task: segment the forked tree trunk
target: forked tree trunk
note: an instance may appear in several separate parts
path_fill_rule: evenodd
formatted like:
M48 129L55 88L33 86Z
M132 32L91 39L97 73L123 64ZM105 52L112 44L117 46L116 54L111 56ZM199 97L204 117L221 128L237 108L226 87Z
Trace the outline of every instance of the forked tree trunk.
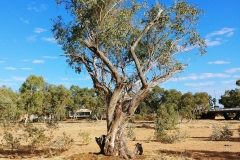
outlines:
M124 136L124 131L126 127L128 122L134 114L136 107L150 92L151 91L147 89L143 89L131 99L129 100L126 99L122 101L118 101L118 97L116 95L111 97L111 101L110 101L108 109L107 126L107 135L104 135L98 138L96 136L96 141L100 148L102 154L104 154L108 156L118 156L125 159L130 159L134 158L135 155L128 149Z
M102 135L102 136L98 138L96 136L96 141L100 148L102 154L104 154L108 156L118 156L125 159L131 159L135 156L134 155L128 148L124 137L124 131L125 129L129 118L123 113L121 105L118 104L115 111L114 118L109 128L108 127L108 131L107 135Z
M115 137L114 144L113 146L110 140L114 137L111 137L111 133L108 135L107 135L105 143L104 150L105 155L118 156L125 159L132 159L134 157L133 153L129 150L126 144L126 142L124 136L124 129L122 128L118 128L117 134L113 135Z

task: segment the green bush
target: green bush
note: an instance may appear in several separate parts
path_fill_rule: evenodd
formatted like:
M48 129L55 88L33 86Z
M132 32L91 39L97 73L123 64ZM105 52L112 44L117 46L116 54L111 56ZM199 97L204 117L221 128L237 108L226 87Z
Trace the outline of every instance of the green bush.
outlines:
M45 132L45 129L41 127L36 127L31 124L27 124L25 128L24 129L25 134L24 134L26 142L28 142L28 145L32 152L35 148L39 146L43 147L44 145L47 141L47 137L44 132Z
M229 140L232 136L233 135L233 131L230 130L228 125L223 126L221 127L222 126L213 125L212 127L213 131L212 129L212 134L210 135L210 139L213 141L225 141Z
M132 123L129 123L127 127L127 137L134 141L135 139L136 141L135 127Z
M62 136L57 137L57 138L54 143L54 149L57 149L59 153L64 152L62 151L68 150L72 146L74 142L73 138L71 138L71 136L66 134L64 131L62 134Z
M21 137L14 137L12 133L7 131L4 131L3 139L5 142L4 144L11 149L11 150L16 149L20 146L20 143Z
M155 139L163 143L170 144L179 142L184 140L189 137L186 132L182 133L178 130L177 130L172 133L169 134L165 131L160 132L162 133L158 132L157 134L155 131Z
M92 138L90 137L91 133L92 132L86 131L82 132L81 130L80 133L77 135L80 136L82 139L84 144L88 145L90 142Z

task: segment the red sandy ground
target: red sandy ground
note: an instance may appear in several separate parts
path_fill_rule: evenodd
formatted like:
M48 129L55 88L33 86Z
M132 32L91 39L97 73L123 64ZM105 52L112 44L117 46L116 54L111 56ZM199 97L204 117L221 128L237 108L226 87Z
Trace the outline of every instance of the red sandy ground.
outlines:
M185 140L174 144L164 144L153 140L149 142L146 140L154 136L154 129L143 127L143 124L154 126L154 122L134 122L135 127L136 138L135 142L127 138L127 143L130 150L134 151L134 144L138 143L142 143L143 149L144 150L143 155L137 157L134 159L145 159L149 160L156 159L168 159L172 160L179 159L197 159L201 160L204 159L225 160L240 159L240 141L238 133L239 121L237 120L231 120L227 121L222 119L218 119L214 120L196 120L190 123L183 122L182 124L178 124L177 127L182 133L186 132L188 136ZM45 151L41 151L31 154L25 150L22 145L19 150L11 152L5 149L0 147L0 159L6 160L7 159L37 159L35 160L51 159L60 160L58 159L73 160L116 160L120 158L114 157L109 157L97 154L99 152L99 148L95 141L95 137L98 137L103 134L106 134L106 121L101 121L97 122L84 120L79 120L75 121L69 120L59 124L59 129L55 131L55 137L65 132L74 138L74 145L69 150L65 151L59 155L56 155L51 158L46 157ZM231 140L227 141L210 141L209 138L212 132L212 126L217 124L223 126L228 123L233 132L233 136ZM82 139L78 135L82 131L90 132L91 141L88 145L84 145ZM42 125L44 124L36 123L33 125Z

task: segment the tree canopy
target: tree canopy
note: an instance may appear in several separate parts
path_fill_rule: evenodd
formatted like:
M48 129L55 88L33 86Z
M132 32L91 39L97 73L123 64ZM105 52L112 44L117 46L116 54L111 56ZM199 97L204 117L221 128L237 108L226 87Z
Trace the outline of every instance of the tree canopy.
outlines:
M132 155L126 147L124 137L122 133L129 119L133 116L135 111L142 100L148 96L153 88L159 84L167 80L175 74L183 71L187 64L179 61L177 55L188 51L192 48L198 49L201 56L205 53L205 42L198 33L196 28L199 19L199 15L204 12L197 7L181 0L175 1L172 6L167 7L158 2L153 6L149 7L146 1L143 2L122 0L108 0L104 1L88 0L56 0L57 4L64 4L66 9L71 15L72 20L66 22L61 16L54 20L52 30L55 38L62 47L68 63L77 73L81 73L83 69L86 69L90 76L96 89L101 90L104 94L107 105L107 136L104 144L99 144L101 149L107 155L118 155L124 158L132 158Z

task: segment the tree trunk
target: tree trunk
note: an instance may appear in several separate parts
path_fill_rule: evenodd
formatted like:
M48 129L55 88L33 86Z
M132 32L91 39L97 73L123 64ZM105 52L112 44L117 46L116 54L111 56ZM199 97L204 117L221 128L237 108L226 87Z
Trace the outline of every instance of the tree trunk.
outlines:
M127 123L129 119L129 115L128 117L125 112L124 114L122 110L122 105L121 103L117 103L113 118L109 126L107 135L106 136L104 135L98 138L96 136L96 141L100 148L100 153L104 154L108 156L118 156L125 159L132 159L134 156L132 152L128 149L124 136L124 131L126 127Z
M120 99L122 90L118 88L114 92L111 96L108 102L107 121L107 134L106 136L102 136L98 138L96 137L96 141L100 148L102 154L104 154L108 156L118 156L124 159L130 159L134 158L134 154L128 149L124 136L124 131L130 118L133 116L136 109L139 104L150 92L150 90L146 89L144 89L138 92L135 96L130 99L124 99L122 100Z
M135 156L134 155L128 148L126 144L126 142L124 136L124 128L118 128L118 131L114 134L116 135L111 135L111 133L108 134L106 138L104 149L104 151L105 155L118 156L125 159L131 159ZM112 145L111 140L113 138L115 138L114 142Z

